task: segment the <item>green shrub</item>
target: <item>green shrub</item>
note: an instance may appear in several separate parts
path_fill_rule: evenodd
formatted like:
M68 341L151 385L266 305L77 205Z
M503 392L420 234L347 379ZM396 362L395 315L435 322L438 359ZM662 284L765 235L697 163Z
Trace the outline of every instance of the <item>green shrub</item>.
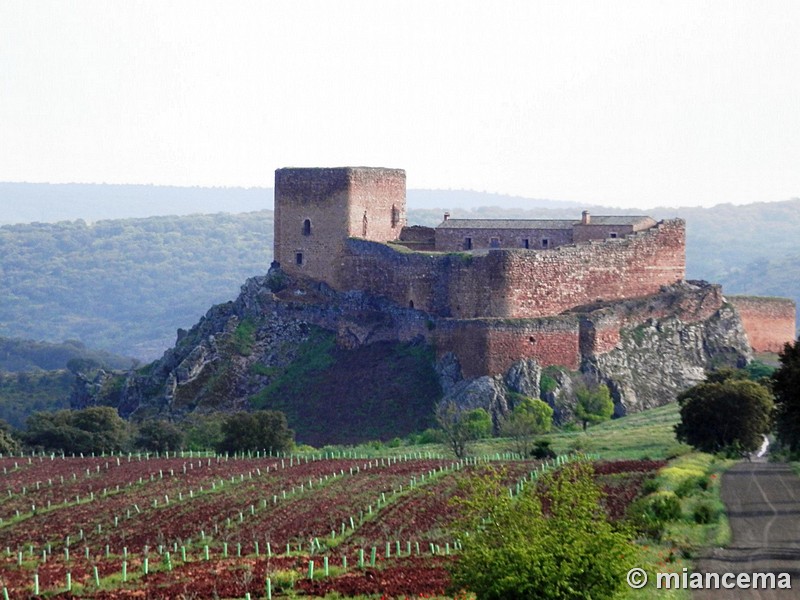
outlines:
M217 443L216 448L218 452L238 452L268 450L273 451L288 451L294 446L294 433L288 426L285 415L278 411L261 411L250 413L243 411L229 414L221 424L222 439Z
M719 517L719 510L713 503L707 500L700 500L695 506L692 514L694 522L698 524L709 524L717 521Z
M657 491L637 500L630 505L627 512L627 519L637 531L656 540L660 539L668 522L680 519L682 512L680 501L674 493L669 491Z
M688 477L682 481L680 483L674 490L676 495L680 498L684 498L691 495L695 492L708 489L709 483L708 477L705 474L696 476Z
M138 434L135 440L135 446L144 450L160 452L169 451L174 451L182 449L185 441L185 435L182 429L170 422L161 420L150 420L142 423L138 429Z
M557 387L557 381L552 377L546 374L542 374L540 381L540 394L547 394L553 392Z
M534 598L546 598L551 600L615 598L625 584L625 574L637 561L638 550L623 534L612 527L599 503L601 492L593 481L591 466L585 463L573 463L540 479L540 486L529 486L515 499L511 499L498 473L464 482L471 495L458 503L464 518L456 527L456 537L462 541L462 550L451 567L454 586L473 592L482 600L520 600ZM542 505L549 506L546 515Z
M648 505L654 516L661 521L672 521L680 519L682 515L681 503L678 497L675 493L667 491L659 491L645 498L649 500Z
M419 433L412 434L409 438L412 444L416 445L437 444L443 444L446 440L444 434L440 429L429 428Z
M242 356L249 356L252 352L253 347L255 340L256 325L251 319L245 319L238 324L232 335L232 344L236 352Z
M554 458L556 457L556 452L551 448L552 440L539 440L534 443L534 446L530 453L531 457L542 460Z

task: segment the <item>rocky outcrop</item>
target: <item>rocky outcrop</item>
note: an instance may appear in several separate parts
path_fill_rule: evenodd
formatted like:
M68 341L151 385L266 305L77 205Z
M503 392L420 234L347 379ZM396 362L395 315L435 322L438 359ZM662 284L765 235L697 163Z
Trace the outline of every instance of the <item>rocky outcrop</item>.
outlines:
M294 396L293 402L307 402L315 407L280 406L307 424L308 439L337 441L333 422L341 417L344 429L357 420L337 414L338 403L360 413L360 436L369 435L369 419L385 419L387 432L405 412L418 414L406 424L415 428L432 416L431 393L466 408L485 407L492 415L496 427L519 395L542 398L554 408L556 420L563 422L573 419L574 387L584 379L610 387L618 416L671 402L679 392L700 381L709 367L744 364L752 357L737 311L723 300L719 287L697 282L665 287L661 294L643 299L581 307L577 318L591 326L582 328L580 367L576 372L552 366L544 369L532 358L517 360L504 372L465 380L457 355L445 352L433 366L432 344L441 321L430 315L363 292L336 292L322 282L289 278L275 268L266 276L247 279L237 300L212 307L191 330L178 330L177 343L156 362L125 374L104 374L80 382L73 399L76 408L98 403L117 405L122 415L138 419L155 416L179 419L193 411L227 411L253 407L265 390L275 392L296 384L291 377L302 378L304 363L320 359L313 344L323 345L325 367L335 353L352 373L328 374L316 386L339 385L345 400L331 393L315 400L311 389ZM417 390L395 391L413 387L420 376L404 359L430 354L426 367L435 383L425 388L426 400L415 404ZM392 387L391 396L381 400L380 416L359 406L373 389ZM381 362L366 364L374 360L397 362L397 371L386 370ZM401 353L391 349L392 344L404 344ZM287 376L294 368L300 375Z
M702 381L707 370L722 366L743 367L752 357L748 341L737 313L730 305L725 304L705 321L687 323L676 317L653 319L629 329L623 329L619 346L612 351L592 357L584 361L581 370L609 386L616 405L615 416L663 405L671 401L683 390Z
M518 360L504 375L454 382L453 373L461 372L453 366L455 358L447 354L447 368L439 367L447 399L467 408L481 407L491 412L495 424L509 408L508 391L540 398L552 406L557 423L574 419L575 385L596 383L608 386L615 403L615 417L670 403L682 391L704 379L707 370L723 366L743 367L752 357L748 341L737 311L724 301L717 286L694 282L672 286L658 296L646 299L584 308L585 314L594 319L597 312L611 313L624 322L616 346L604 352L591 351L583 354L579 370L574 372L550 367L548 377L553 384L546 390L541 385L542 369L532 360Z

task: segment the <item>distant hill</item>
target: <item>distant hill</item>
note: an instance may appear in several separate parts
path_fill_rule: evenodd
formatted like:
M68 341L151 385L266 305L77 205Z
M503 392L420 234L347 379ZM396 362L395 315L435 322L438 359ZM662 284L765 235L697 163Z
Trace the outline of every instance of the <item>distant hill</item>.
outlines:
M272 259L273 224L271 189L175 188L139 186L0 184L1 219L13 221L24 215L41 222L0 226L0 336L50 341L79 340L89 347L150 361L174 343L177 327L187 328L213 304L233 299L247 277L265 273ZM723 205L712 208L663 208L647 211L626 211L463 191L409 190L409 223L437 225L446 209L455 217L577 218L584 207L596 214L648 213L657 218L679 216L687 220L687 277L722 283L728 293L785 296L800 301L800 199L740 206ZM104 220L103 211L113 214L157 212L164 214L211 211L218 214L116 219ZM254 206L268 207L254 212L240 212ZM218 213L227 210L241 214Z
M4 208L0 214L0 225L32 222L51 223L81 219L89 222L112 219L143 218L154 216L209 214L221 212L238 213L258 211L273 208L273 189L257 188L224 188L178 187L143 185L0 183L0 205Z
M273 188L201 187L179 187L144 185L0 183L0 204L5 208L0 215L0 225L37 222L51 223L81 219L90 222L113 219L142 218L157 216L208 214L223 212L232 214L274 209L274 192ZM581 205L551 200L536 200L506 195L464 190L408 190L407 199L409 208L456 207L467 209L489 206L505 208L521 207L532 208L567 208L574 213Z
M66 369L72 361L90 362L102 367L112 369L128 369L135 365L134 359L118 356L108 352L92 350L86 347L81 341L71 340L58 344L0 337L0 372L29 372L41 370L48 371Z
M90 347L151 361L174 343L177 328L190 326L214 304L235 298L245 278L266 272L272 259L272 211L233 215L223 214L98 221L90 226L82 221L1 226L0 233L0 330L1 336L50 341L79 340Z

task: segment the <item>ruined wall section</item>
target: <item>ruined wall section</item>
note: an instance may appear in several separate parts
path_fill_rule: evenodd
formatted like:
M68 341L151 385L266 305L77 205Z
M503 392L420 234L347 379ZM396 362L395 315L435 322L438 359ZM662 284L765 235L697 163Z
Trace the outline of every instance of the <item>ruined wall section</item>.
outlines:
M655 228L633 234L625 239L597 241L558 248L552 251L536 252L507 251L509 259L506 271L506 303L511 309L511 313L503 316L525 318L558 314L575 306L599 300L614 300L647 296L658 292L662 286L667 286L683 280L685 276L685 224L683 220L661 221Z
M656 294L642 298L585 306L566 314L535 319L439 319L433 336L439 358L450 352L455 355L466 377L502 374L519 359L533 359L541 366L561 366L575 371L584 362L620 350L626 337L636 339L644 336L655 324L665 320L677 320L686 325L699 325L714 320L726 305L719 286L700 282L681 282Z
M796 336L796 308L793 300L782 298L739 296L727 296L727 300L736 308L739 314L752 349L756 352L773 352L778 353L782 351L785 343L790 343L794 341Z
M438 358L452 352L458 360L465 378L470 378L504 373L516 362L522 359L534 359L541 366L561 365L576 371L580 363L580 325L578 316L563 316L541 319L532 319L508 321L495 319L439 320L434 336Z
M662 287L682 280L685 272L685 248L684 221L664 221L657 227L622 239L567 246L549 251L490 250L467 253L424 253L404 252L386 245L351 239L347 241L345 252L335 279L342 289L361 289L380 296L386 296L402 306L412 306L441 317L456 318L534 318L556 315L579 305L588 304L599 299L608 301L645 296L659 292Z
M479 254L457 253L450 254L413 252L355 238L346 241L346 250L336 277L343 290L363 290L375 295L387 297L399 305L416 308L440 317L471 318L497 315L502 316L509 312L503 290L504 282L505 256L501 251Z

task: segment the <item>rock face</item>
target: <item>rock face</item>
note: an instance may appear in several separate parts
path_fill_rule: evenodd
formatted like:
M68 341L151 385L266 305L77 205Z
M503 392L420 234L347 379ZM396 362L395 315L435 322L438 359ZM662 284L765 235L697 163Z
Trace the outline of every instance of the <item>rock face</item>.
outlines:
M615 417L670 403L682 391L704 379L707 370L723 366L742 367L753 357L739 314L718 295L718 288L700 282L667 288L662 295L646 299L647 310L656 315L647 317L641 322L634 316L642 312L642 301L621 303L617 306L590 307L588 315L597 310L611 311L630 321L620 329L618 343L606 352L584 354L578 371L550 367L543 370L533 360L519 360L502 376L459 381L452 375L457 372L452 355L447 355L447 372L446 398L466 408L482 407L491 413L496 424L509 408L508 393L512 392L542 399L552 406L556 422L568 422L574 418L574 389L576 385L594 383L608 385L615 403ZM444 380L444 368L440 365L439 370ZM542 385L544 376L549 385Z
M614 414L618 416L669 403L680 392L704 379L706 370L721 366L743 367L752 357L747 338L736 311L730 305L723 305L710 319L700 322L686 323L675 317L651 320L632 329L624 330L619 348L585 361L582 370L595 376L597 380L609 384L616 405Z
M585 344L578 372L552 366L544 369L531 358L515 361L506 372L465 379L456 355L447 352L435 361L432 346L439 321L430 315L363 292L335 292L325 284L309 280L291 280L274 268L267 276L248 279L235 301L215 306L189 331L179 330L176 345L159 360L137 371L78 382L72 404L77 407L109 402L110 395L99 390L113 390L113 402L123 416L141 419L152 417L179 419L192 412L230 411L260 406L284 410L306 429L306 440L322 443L373 437L395 437L432 424L433 401L443 397L467 408L483 407L491 413L496 426L512 407L514 394L541 398L553 406L558 422L572 419L574 385L582 378L609 386L619 415L669 403L677 393L703 379L705 369L725 365L743 365L752 357L738 312L725 302L718 287L701 284L680 284L646 299L586 307L583 314L618 331L603 344ZM298 406L275 404L275 398L300 388ZM313 390L339 385L337 393L315 399ZM345 373L330 373L336 359L347 365ZM381 401L373 400L375 389L390 389ZM420 370L418 358L427 356L427 366ZM592 336L607 335L597 328L590 330ZM402 421L404 430L391 428ZM421 380L425 385L422 391L415 387ZM369 426L385 420L376 430ZM393 372L386 363L397 363Z

